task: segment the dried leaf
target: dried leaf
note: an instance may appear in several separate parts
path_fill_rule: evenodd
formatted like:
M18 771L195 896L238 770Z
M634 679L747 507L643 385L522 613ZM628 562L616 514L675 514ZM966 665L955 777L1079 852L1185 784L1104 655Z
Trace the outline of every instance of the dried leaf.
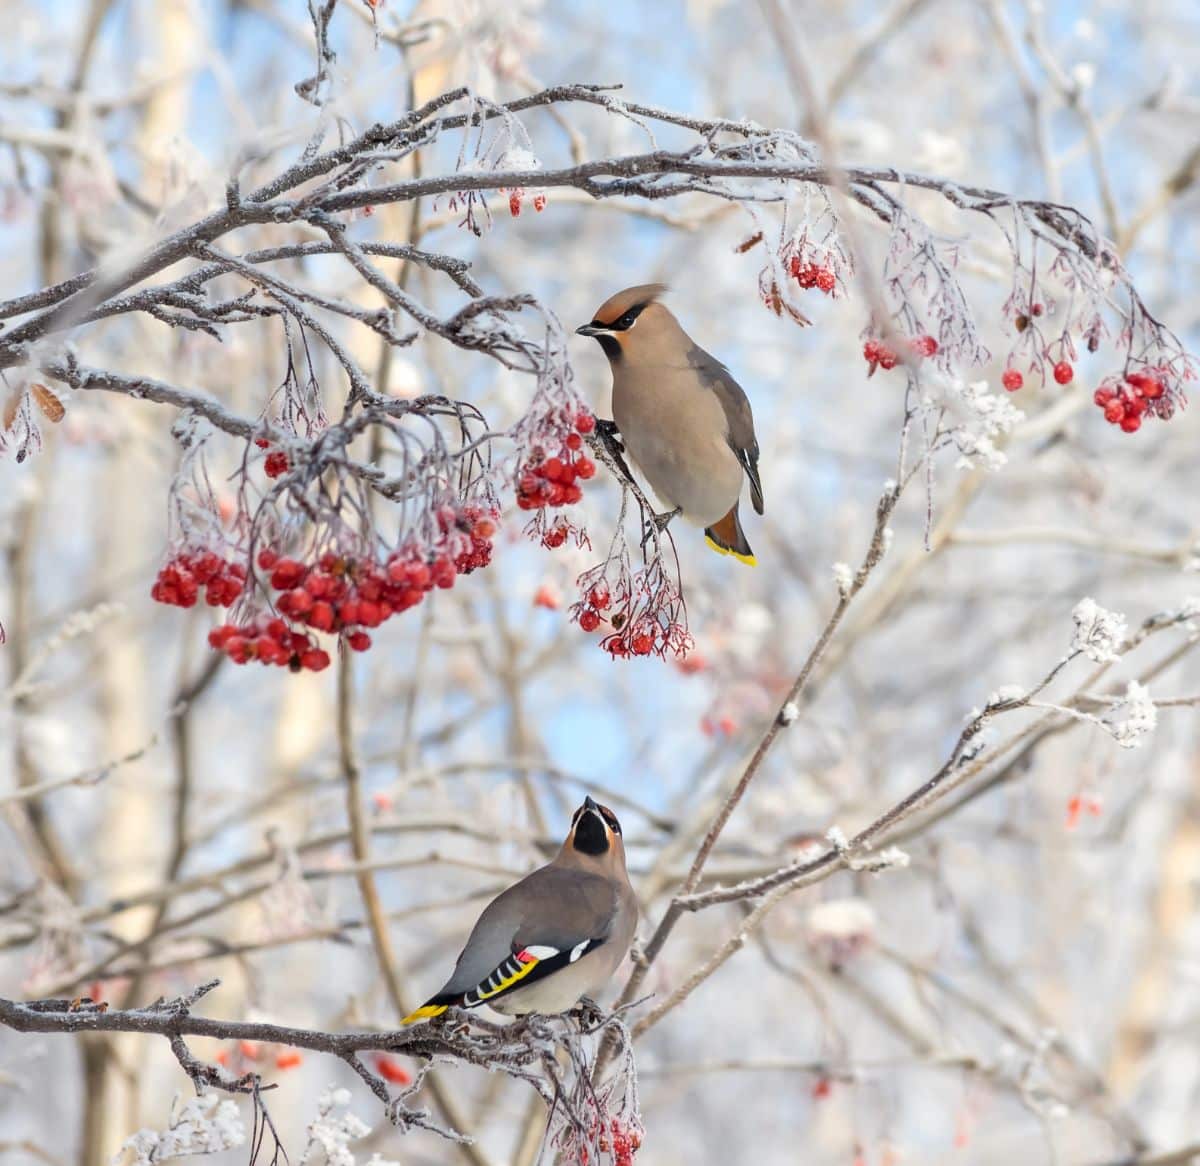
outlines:
M735 252L741 254L745 253L763 240L763 234L760 230L735 247Z
M23 388L17 388L10 396L5 406L0 428L6 431L11 430L15 421L24 393Z
M32 395L39 408L45 417L54 424L61 421L65 414L65 408L60 400L53 391L43 384L34 382L30 387Z

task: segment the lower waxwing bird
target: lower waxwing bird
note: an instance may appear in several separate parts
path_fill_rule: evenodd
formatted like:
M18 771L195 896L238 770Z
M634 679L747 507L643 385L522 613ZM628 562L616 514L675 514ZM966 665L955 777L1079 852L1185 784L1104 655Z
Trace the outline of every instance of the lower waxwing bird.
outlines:
M704 528L707 541L714 549L754 566L756 559L740 524L738 507L744 474L749 479L751 500L757 514L763 514L763 498L758 466L759 451L749 399L726 367L694 342L658 298L667 290L663 284L633 286L615 294L601 305L591 322L577 329L578 334L597 338L608 358L613 376L613 417L627 451L669 513L654 518L661 529L675 513Z
M623 959L633 939L637 918L637 902L627 876L621 826L611 810L587 797L574 815L570 832L555 858L499 895L484 909L443 988L401 1022L405 1025L442 1014L451 1006L471 1008L486 1004L508 1015L560 1013L604 986Z

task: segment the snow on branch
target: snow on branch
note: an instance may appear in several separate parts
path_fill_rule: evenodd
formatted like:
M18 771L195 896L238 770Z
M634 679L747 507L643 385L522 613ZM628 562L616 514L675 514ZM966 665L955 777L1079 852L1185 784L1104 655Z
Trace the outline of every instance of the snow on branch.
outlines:
M65 404L35 378L48 377L72 393L103 391L174 406L241 445L237 513L218 516L198 451L213 438L187 422L186 453L172 496L172 543L154 592L163 602L231 607L213 645L234 660L300 668L324 668L331 657L318 637L332 633L353 650L367 650L374 627L489 560L506 493L533 515L527 533L544 547L591 544L583 524L567 517L596 468L583 446L617 472L623 489L620 517L602 561L581 576L572 618L613 656L685 655L692 645L678 560L624 469L617 435L600 433L576 388L564 330L553 311L529 294L488 295L462 260L401 243L360 239L355 222L382 204L446 199L464 228L481 235L491 223L493 197L516 216L527 202L541 212L556 189L571 187L598 199L716 198L744 208L751 232L737 251L761 251L758 292L772 312L806 324L801 299L812 292L848 299L856 256L828 191L834 186L885 228L887 245L864 333L868 370L905 370L903 433L921 419L928 455L953 445L964 463L1003 464L997 442L1023 415L964 374L991 358L958 266L969 240L944 238L920 216L920 191L997 228L1010 246L1012 284L1003 315L1011 339L1002 386L1012 392L1030 377L1071 385L1076 347L1114 342L1114 370L1095 397L1107 420L1132 433L1148 418L1170 419L1194 366L1175 336L1149 313L1110 244L1087 218L1070 207L889 167L828 168L802 135L745 121L702 119L624 100L609 86L564 85L501 104L460 88L327 150L319 135L282 170L273 153L239 159L223 205L128 259L0 304L0 369L20 369L0 438L23 458L41 445L36 405L53 422ZM96 324L135 314L218 339L244 324L275 329L283 374L256 416L241 416L208 394L141 375L87 367L66 343L83 341ZM533 379L527 407L516 419L490 421L472 403L434 396L402 402L378 393L343 337L348 328L364 328L395 349L433 337ZM552 108L559 117L591 107L633 123L645 135L647 150L556 167L541 164L530 114ZM373 308L331 296L281 262L318 254L337 258L384 302ZM449 312L436 312L379 266L387 257L445 275L463 300ZM310 344L324 346L345 378L344 407L331 419ZM390 181L389 170L445 142L453 148L454 168ZM233 235L258 226L297 234L292 242L237 251ZM369 496L380 495L399 512L399 535L382 536ZM369 433L392 465L366 464L349 455L351 443ZM300 94L320 104L329 62L318 52L318 68ZM641 533L635 548L623 532L632 497ZM657 133L691 134L691 144L664 150ZM189 269L164 283L155 278L181 263Z
M92 1032L125 1032L166 1038L179 1065L193 1083L199 1098L176 1109L166 1132L140 1131L124 1144L135 1162L158 1162L185 1154L208 1153L243 1144L243 1126L227 1102L214 1102L212 1090L253 1099L256 1122L275 1132L262 1094L274 1088L253 1071L236 1072L194 1056L184 1038L195 1037L308 1050L330 1056L349 1066L383 1106L388 1122L402 1132L423 1128L453 1140L470 1140L462 1132L441 1127L418 1100L429 1066L457 1062L499 1072L530 1085L548 1106L547 1142L570 1150L574 1161L602 1160L601 1151L614 1150L618 1142L636 1148L641 1138L635 1072L628 1031L618 1014L605 1014L586 1002L570 1014L525 1017L508 1024L495 1024L456 1009L437 1021L395 1031L328 1032L257 1022L227 1021L194 1015L193 1006L221 983L213 979L179 998L158 1001L144 1008L115 1010L89 998L18 1001L0 999L0 1023L16 1031L73 1035ZM354 1135L358 1119L332 1113L349 1102L344 1090L328 1094L310 1131L310 1141L346 1143ZM613 1070L594 1082L592 1047L601 1038L611 1039L621 1051ZM380 1069L398 1055L417 1058L427 1063L415 1076Z

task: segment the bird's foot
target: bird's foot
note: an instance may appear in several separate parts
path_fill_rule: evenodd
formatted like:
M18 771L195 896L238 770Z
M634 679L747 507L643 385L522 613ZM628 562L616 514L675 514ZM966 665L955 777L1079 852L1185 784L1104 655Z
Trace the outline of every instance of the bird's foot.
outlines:
M660 514L651 515L651 519L655 527L656 531L660 534L665 531L669 523L676 517L683 513L681 507L677 506L671 510Z
M614 420L597 418L595 424L595 431L598 437L606 442L613 442L623 450L623 446L620 440L619 430Z
M671 521L681 513L681 508L677 507L672 510L659 514L651 514L644 526L641 544L641 549L644 555L652 538L657 544L657 542Z
M616 423L610 420L597 419L595 434L611 462L630 485L634 484L634 478L629 466L625 459L626 450Z
M583 996L569 1013L577 1021L582 1029L592 1029L598 1027L607 1017L607 1012L589 997Z

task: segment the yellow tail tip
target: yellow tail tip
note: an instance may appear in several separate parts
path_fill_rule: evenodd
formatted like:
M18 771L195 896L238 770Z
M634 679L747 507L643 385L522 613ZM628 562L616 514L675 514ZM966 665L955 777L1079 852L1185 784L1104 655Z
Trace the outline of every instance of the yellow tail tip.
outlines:
M447 1011L448 1005L426 1004L411 1013L400 1021L402 1026L406 1026L421 1020L428 1019L438 1016Z
M756 557L752 554L746 555L727 547L723 546L706 533L705 536L706 543L719 554L732 556L739 561L750 566L756 566L757 562Z

